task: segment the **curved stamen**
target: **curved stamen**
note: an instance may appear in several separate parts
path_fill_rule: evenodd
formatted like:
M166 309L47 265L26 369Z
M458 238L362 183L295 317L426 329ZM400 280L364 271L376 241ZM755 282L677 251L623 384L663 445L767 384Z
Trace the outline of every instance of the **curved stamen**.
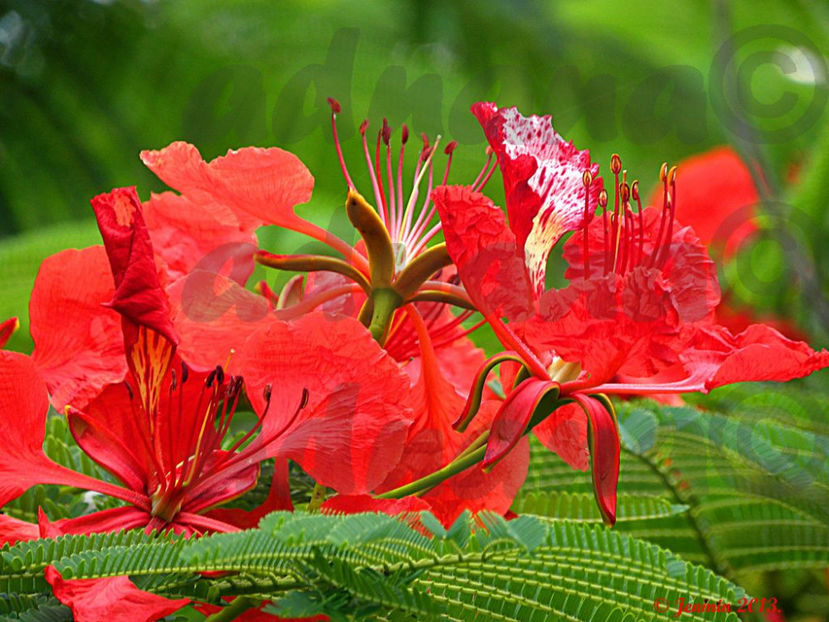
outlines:
M341 107L338 101L329 97L327 100L331 109L331 122L332 130L335 146L342 172L346 180L349 189L356 189L349 174L346 165L343 155L336 125L336 117L341 111Z

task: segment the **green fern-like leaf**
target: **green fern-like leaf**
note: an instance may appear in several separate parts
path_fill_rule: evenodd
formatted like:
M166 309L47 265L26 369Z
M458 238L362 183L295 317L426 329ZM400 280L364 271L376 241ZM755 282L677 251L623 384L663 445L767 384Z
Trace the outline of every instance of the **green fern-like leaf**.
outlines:
M586 492L577 492L538 490L530 490L517 496L511 509L518 514L529 514L543 517L552 520L571 520L595 523L602 523L602 518L596 504L594 495ZM673 516L687 511L689 506L674 503L667 498L644 494L620 494L617 501L617 523Z
M821 432L825 424L815 407L826 402L825 394L800 393L787 389L777 393L778 385L750 385L714 395L706 405L729 409L726 414L689 407L669 408L647 401L620 404L618 411L623 449L620 476L620 520L616 529L657 543L694 562L703 563L728 576L764 570L826 567L829 563L829 463L827 459L829 438ZM586 497L592 488L589 476L575 471L537 443L533 443L530 474L520 498L569 498L561 495ZM689 506L688 512L633 521L622 520L626 496L655 496L670 505ZM569 508L549 508L565 513Z

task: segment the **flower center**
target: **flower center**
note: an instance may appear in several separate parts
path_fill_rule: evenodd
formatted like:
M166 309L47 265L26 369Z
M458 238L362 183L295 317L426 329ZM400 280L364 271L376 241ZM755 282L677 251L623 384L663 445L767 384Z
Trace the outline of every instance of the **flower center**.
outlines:
M166 379L166 390L151 413L146 412L141 402L133 400L134 416L154 424L138 427L142 430L141 441L150 459L153 479L150 483L151 515L167 522L172 521L183 505L183 491L201 476L206 469L213 470L222 460L222 454L234 452L239 443L227 453L222 451L221 444L229 429L242 390L243 380L237 376L227 376L220 365L209 373L198 390L189 383L190 371L183 362L180 370L170 369ZM246 440L258 427L258 423L245 438Z
M409 136L409 130L405 124L401 127L399 151L396 160L392 151L392 130L385 118L382 127L378 130L373 156L369 147L367 135L368 121L364 121L360 126L364 156L372 185L376 209L391 239L395 253L396 273L404 269L411 260L426 249L428 242L440 232L441 227L436 208L430 198L431 191L434 185L434 165L433 158L440 140L438 135L434 145L430 145L428 137L422 134L423 144L418 157L407 198L404 197L404 155ZM332 132L342 172L349 189L357 191L346 165L336 127L336 117L341 109L337 101L329 98L332 114ZM441 184L447 183L456 141L451 141L444 150L447 158ZM425 199L420 196L425 178L426 182Z

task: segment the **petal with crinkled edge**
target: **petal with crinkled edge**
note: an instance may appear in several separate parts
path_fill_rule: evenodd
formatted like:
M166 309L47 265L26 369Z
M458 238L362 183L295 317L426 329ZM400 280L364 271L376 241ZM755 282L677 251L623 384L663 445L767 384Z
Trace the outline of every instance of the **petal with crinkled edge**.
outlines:
M554 131L550 115L523 117L515 107L502 109L489 102L480 102L472 106L472 111L478 119L491 146L497 155L504 181L507 211L510 226L524 252L526 264L536 292L540 295L545 289L546 262L550 251L564 233L580 228L584 222L585 212L592 219L603 184L598 176L599 165L591 162L588 150L578 150ZM583 181L584 171L589 171L596 178L590 188L588 197Z
M112 622L116 620L135 622L154 622L177 611L190 603L189 599L181 599L173 600L141 590L125 576L120 576L102 579L65 580L54 566L47 566L45 576L58 600L71 608L75 620L79 622Z
M458 270L459 275L470 297L477 306L500 317L517 318L525 315L532 310L532 289L514 234L507 228L505 215L489 198L464 186L442 186L435 189L431 196L439 211L448 251Z
M115 294L109 306L117 311L132 324L145 327L161 335L174 345L177 341L170 319L169 305L159 282L153 249L142 213L142 207L134 187L115 189L108 193L101 194L91 199L111 267L115 286Z
M52 405L60 412L69 403L81 409L108 384L121 381L127 372L120 316L114 311L102 305L112 299L115 289L105 251L100 245L80 250L71 249L60 252L44 260L37 275L29 304L30 328L34 343L33 360L47 384ZM78 288L79 279L84 284Z
M249 398L257 413L265 413L265 386L272 385L271 405L264 418L259 441L267 445L269 455L289 458L296 461L318 482L345 494L363 493L373 489L399 461L408 429L412 422L411 401L408 378L372 338L364 326L352 318L328 316L315 311L291 323L275 322L254 332L234 361L234 369L244 377ZM303 388L308 391L308 403L291 421L300 404Z
M207 197L232 209L245 229L252 228L251 224L271 224L280 225L298 220L293 211L294 206L309 201L314 181L309 171L295 155L278 148L259 148L251 147L228 151L226 155L206 163L193 145L179 141L157 151L143 151L140 158L157 176L174 189L194 200L200 201Z

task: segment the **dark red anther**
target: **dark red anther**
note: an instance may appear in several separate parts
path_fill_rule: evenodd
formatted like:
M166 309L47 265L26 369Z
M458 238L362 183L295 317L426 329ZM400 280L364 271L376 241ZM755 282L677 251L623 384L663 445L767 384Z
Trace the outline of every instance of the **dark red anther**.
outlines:
M309 401L309 392L307 388L303 388L302 393L302 395L298 409L300 410L305 408L307 405Z
M225 376L225 372L221 366L217 365L215 369L216 373L216 377L219 385L223 384Z
M382 140L386 146L390 146L391 131L391 127L390 127L386 118L383 119L383 124L381 132L381 136Z
M271 399L272 391L272 385L267 383L263 391L263 396L266 402L269 404Z
M181 365L181 371L182 369L181 378L181 382L182 384L186 383L189 377L189 367L185 364L187 363L182 362Z
M124 385L128 393L131 402L134 398L134 393L132 388L129 382L125 381L124 380Z
M208 375L205 381L205 387L210 388L211 388L216 378L217 373L217 369L213 369Z
M423 133L421 133L421 139L423 143L422 151L425 153L429 149L430 143L427 134Z
M177 386L177 377L176 370L172 369L170 373L171 376L170 391L175 391L175 390Z
M369 125L369 121L370 120L366 119L360 124L359 128L360 134L364 136Z
M451 155L458 145L458 142L455 140L451 140L447 145L444 150L445 155Z
M327 97L327 101L332 111L332 114L339 114L341 111L341 106L339 102L335 98Z
M404 124L403 123L401 130L401 140L402 144L404 144L408 141L409 135L409 131L406 125Z
M618 175L621 171L622 165L621 159L619 155L614 153L611 157L611 163L610 168L614 175Z

